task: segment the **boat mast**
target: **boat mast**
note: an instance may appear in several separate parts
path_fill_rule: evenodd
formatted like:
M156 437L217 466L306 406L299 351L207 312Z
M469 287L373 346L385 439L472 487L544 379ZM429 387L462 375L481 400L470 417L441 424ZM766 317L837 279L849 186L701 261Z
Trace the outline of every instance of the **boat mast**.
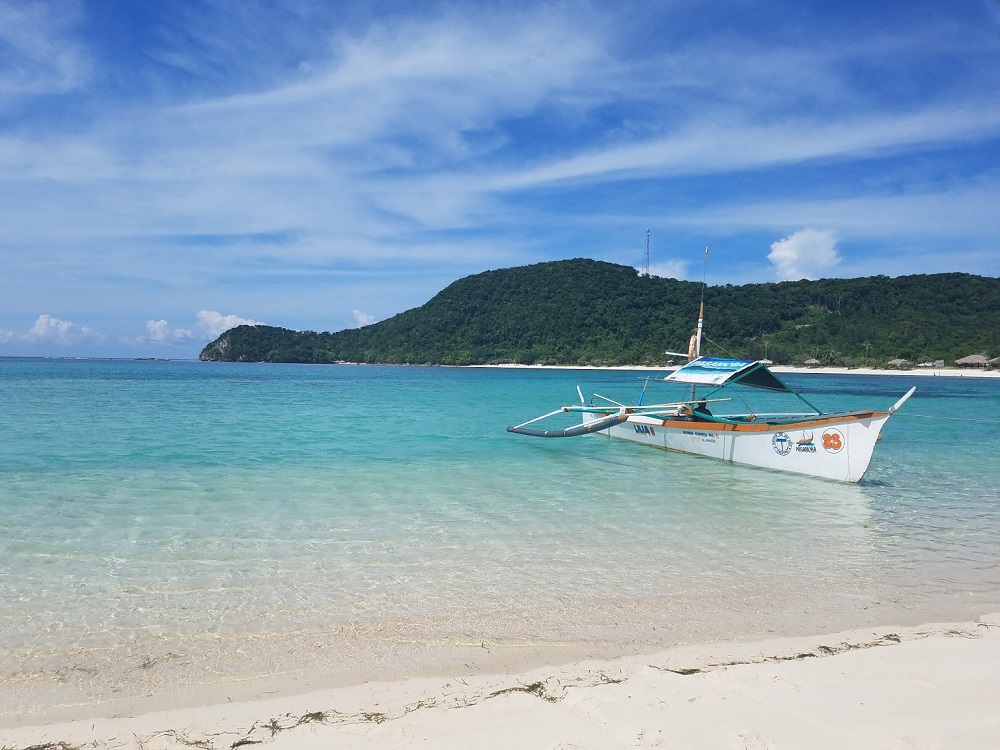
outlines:
M647 226L646 235L646 239L644 261L643 274L646 278L650 278L650 230ZM637 402L637 405L641 405L647 388L649 383L649 378L647 377Z
M709 250L709 246L706 245L704 257L703 278L699 315L696 333L694 337L693 346L689 346L689 361L693 350L694 359L701 357L701 344L703 328L704 312L704 297L707 275L707 263ZM693 402L696 398L696 386L692 383L691 390L691 399Z
M703 282L701 292L701 298L694 353L696 358L701 356L700 350L702 337L704 313L704 297L707 275L707 264L709 249L706 245L704 257Z
M703 279L702 284L699 314L696 332L692 333L688 343L688 349L686 355L683 353L667 351L666 354L683 357L686 356L689 363L697 359L701 356L701 342L703 330L704 314L704 296L707 279L707 264L709 249L706 245L704 257ZM696 401L696 386L692 383L691 392L691 400Z

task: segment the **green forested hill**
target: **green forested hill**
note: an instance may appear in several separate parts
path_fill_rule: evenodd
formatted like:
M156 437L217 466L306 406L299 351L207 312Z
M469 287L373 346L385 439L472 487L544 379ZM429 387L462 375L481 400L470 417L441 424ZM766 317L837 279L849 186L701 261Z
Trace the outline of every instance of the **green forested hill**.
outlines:
M666 364L666 350L684 351L697 318L701 283L642 276L634 268L581 258L486 272L455 281L424 305L367 327L331 333L299 332L267 326L242 326L228 331L201 351L202 360L330 363L335 361L461 365L510 362L530 364ZM779 364L815 358L827 364L880 365L895 357L917 362L942 358L948 362L971 353L1000 355L1000 279L953 273L892 278L879 277L708 287L705 292L707 339L702 353L759 358L766 356Z

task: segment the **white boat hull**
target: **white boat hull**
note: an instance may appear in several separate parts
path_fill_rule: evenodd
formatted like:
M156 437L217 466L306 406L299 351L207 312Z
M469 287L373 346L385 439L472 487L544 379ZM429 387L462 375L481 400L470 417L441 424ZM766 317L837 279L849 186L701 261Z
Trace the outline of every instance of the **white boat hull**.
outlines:
M708 457L734 463L808 475L846 482L859 482L867 470L882 427L893 411L820 416L789 423L769 423L765 421L738 424L684 419L664 419L634 414L628 416L627 420L597 433L666 450ZM596 415L584 413L584 423L592 421Z

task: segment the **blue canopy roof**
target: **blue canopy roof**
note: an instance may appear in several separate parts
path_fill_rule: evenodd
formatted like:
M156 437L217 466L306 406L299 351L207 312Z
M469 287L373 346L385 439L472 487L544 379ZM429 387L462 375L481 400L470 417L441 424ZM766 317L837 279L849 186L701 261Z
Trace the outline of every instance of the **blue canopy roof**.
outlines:
M666 377L666 381L692 384L711 385L719 387L737 382L748 386L776 391L794 392L767 369L766 365L760 361L720 358L703 356L688 363Z

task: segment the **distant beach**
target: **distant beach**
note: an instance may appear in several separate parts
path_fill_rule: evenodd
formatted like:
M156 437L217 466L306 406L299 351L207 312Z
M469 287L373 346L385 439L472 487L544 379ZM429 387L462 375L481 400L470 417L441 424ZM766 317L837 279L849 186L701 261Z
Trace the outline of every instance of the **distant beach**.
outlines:
M899 369L831 367L805 367L782 365L769 365L773 372L785 374L813 374L879 376L883 375L896 376L928 376L994 378L1000 377L1000 370L986 370L978 368L915 368L903 370ZM657 372L677 369L671 366L644 366L640 365L618 366L562 365L531 365L511 363L512 364L474 365L469 367L512 369L594 370L625 371L652 371Z
M926 376L996 378L1000 376L1000 370L987 370L975 368L923 368L915 367L911 369L865 368L821 367L816 368L784 366L772 366L772 370L779 373L847 375L879 376L883 375L896 376Z

